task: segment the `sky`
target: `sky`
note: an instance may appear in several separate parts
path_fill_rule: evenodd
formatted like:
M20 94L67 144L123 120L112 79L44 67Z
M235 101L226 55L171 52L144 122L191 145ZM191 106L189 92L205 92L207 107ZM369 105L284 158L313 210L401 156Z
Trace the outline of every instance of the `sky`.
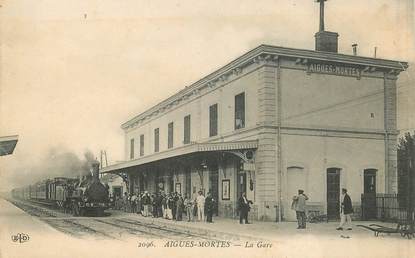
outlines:
M312 0L264 0L258 1L214 0L206 1L184 0L180 1L150 0L0 0L0 136L19 134L19 141L13 155L0 157L0 190L13 187L15 175L23 176L31 174L31 167L45 160L51 149L72 152L81 158L87 150L99 157L100 150L106 150L110 164L123 159L124 138L120 125L140 113L260 44L266 44L305 49L314 49L314 34L318 29L319 5ZM339 53L352 54L352 44L357 42L359 55L372 57L376 45L378 58L382 58L414 62L414 0L329 0L326 4L326 30L339 32ZM404 131L415 129L415 116L410 111L415 109L414 68L400 75L398 94L398 127Z

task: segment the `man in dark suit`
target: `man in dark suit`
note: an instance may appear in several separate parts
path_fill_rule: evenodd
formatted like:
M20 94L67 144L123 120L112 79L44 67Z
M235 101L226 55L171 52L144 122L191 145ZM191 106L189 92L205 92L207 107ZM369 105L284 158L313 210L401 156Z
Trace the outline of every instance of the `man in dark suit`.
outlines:
M213 223L212 216L213 218L214 204L215 200L214 199L212 196L211 192L209 191L205 199L205 212L207 217L206 221L208 222L206 223Z
M238 201L238 203L240 214L240 224L243 224L243 220L245 220L245 224L250 224L248 221L248 213L250 210L250 204L252 204L252 201L251 201L246 198L246 194L244 191L241 195L241 196Z
M341 220L340 224L338 228L335 229L339 230L343 230L343 225L344 227L347 223L347 230L352 230L351 223L351 215L353 212L352 204L350 196L347 193L347 189L343 188L342 190L341 203Z

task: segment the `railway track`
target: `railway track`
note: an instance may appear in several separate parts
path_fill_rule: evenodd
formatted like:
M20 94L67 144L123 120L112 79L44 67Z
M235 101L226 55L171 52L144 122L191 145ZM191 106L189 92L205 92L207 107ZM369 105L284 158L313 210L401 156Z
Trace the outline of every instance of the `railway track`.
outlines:
M127 219L116 215L113 217L72 217L71 215L55 211L55 210L41 206L40 205L19 200L8 200L13 204L27 213L38 218L59 231L77 238L86 238L90 237L98 239L103 239L124 240L127 235L145 239L151 238L151 239L198 240L221 241L218 239L202 234L193 233L185 229L169 228L165 226L147 222L140 221L135 219Z
M169 235L178 236L182 239L184 238L182 237L196 239L214 240L218 240L220 239L215 239L211 237L206 236L206 235L191 233L190 231L186 230L181 230L168 228L165 226L156 225L151 223L145 223L140 221L134 220L125 219L123 220L118 219L117 221L133 225L140 226L150 229L157 230Z

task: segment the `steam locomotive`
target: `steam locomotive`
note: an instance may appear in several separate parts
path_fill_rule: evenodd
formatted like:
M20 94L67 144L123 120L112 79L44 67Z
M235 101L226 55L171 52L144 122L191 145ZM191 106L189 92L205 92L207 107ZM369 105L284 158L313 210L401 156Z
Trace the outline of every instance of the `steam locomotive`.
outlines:
M110 207L109 193L107 187L102 184L99 179L99 163L95 161L92 165L92 176L88 176L84 179L78 178L56 177L52 179L44 180L35 184L20 188L12 189L12 195L14 198L28 200L49 205L57 206L66 212L70 212L75 216L83 216L89 213L94 213L99 216L103 215L105 209Z

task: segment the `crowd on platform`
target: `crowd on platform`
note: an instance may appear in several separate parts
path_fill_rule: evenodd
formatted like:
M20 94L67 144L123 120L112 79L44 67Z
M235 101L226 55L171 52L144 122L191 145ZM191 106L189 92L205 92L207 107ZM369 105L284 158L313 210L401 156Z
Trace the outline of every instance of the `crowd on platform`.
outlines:
M210 192L209 192L204 196L202 191L199 191L197 195L193 198L187 195L183 197L180 193L174 192L170 193L166 193L162 191L151 194L147 191L140 193L133 193L129 194L125 192L123 197L113 200L113 209L120 210L127 212L140 214L146 217L163 218L171 220L182 221L184 217L183 213L188 222L195 221L195 217L199 221L205 221L209 223L213 223L213 213L215 212L216 202L217 202Z

